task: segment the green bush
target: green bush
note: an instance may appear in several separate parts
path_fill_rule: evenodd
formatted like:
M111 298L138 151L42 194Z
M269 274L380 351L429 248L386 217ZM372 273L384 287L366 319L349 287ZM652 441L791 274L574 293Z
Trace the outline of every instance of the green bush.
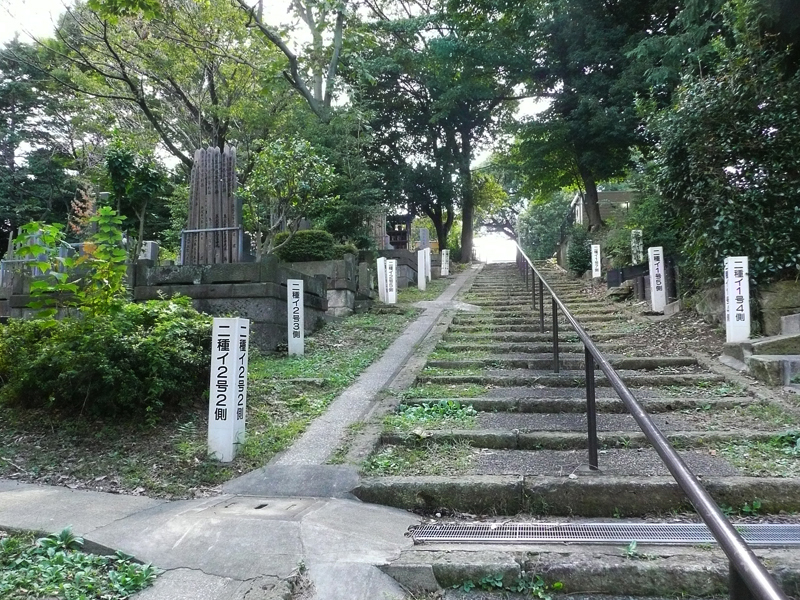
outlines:
M588 233L581 225L575 225L571 233L567 255L567 263L569 271L577 276L581 276L592 267L591 262L591 241Z
M333 255L335 259L342 259L345 254L352 254L358 256L359 251L355 244L349 243L343 244L334 244Z
M277 234L274 239L275 246L281 246L275 250L276 257L285 262L297 262L331 260L335 258L335 241L331 234L322 230L302 230L297 232L287 241L290 236L289 232L282 232Z
M0 391L0 401L16 407L51 408L66 413L148 420L153 423L164 411L177 410L195 402L207 387L210 350L211 319L193 310L188 298L176 298L171 300L156 300L141 304L125 304L119 312L104 316L86 315L82 318L57 321L52 319L12 320L0 331L0 379L4 384Z

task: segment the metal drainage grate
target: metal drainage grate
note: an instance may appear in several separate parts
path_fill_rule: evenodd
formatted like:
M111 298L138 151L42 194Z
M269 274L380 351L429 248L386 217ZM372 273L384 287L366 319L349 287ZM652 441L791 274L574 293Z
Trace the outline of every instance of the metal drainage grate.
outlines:
M569 543L626 544L630 542L676 545L715 544L715 541L705 524L655 523L486 523L452 524L438 523L422 525L410 531L408 535L416 542L481 543ZM800 546L800 524L740 524L734 526L749 545L774 547L791 546Z

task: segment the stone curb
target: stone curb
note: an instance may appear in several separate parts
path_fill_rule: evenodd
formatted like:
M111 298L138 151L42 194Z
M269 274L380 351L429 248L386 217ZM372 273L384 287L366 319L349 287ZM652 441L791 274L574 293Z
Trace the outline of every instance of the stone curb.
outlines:
M531 477L486 475L451 477L442 476L363 478L353 493L363 501L412 510L417 509L432 511L444 509L476 514L513 514L523 512L534 514L607 518L616 514L628 517L651 515L686 510L690 505L672 477L624 477L580 474L577 478L535 476ZM734 477L705 478L702 483L718 504L739 507L756 499L760 500L763 512L767 514L800 511L800 480L776 478Z

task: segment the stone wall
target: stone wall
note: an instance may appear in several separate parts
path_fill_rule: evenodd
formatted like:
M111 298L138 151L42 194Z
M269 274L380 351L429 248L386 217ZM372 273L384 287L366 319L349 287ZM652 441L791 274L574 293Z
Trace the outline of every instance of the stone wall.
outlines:
M763 289L759 296L763 317L765 336L777 335L781 333L781 317L800 313L800 280L777 282Z
M380 250L378 256L390 259L395 259L398 261L397 280L398 289L403 289L417 284L417 255L415 251L401 250Z
M327 310L327 288L325 275L310 276L280 264L275 257L269 256L259 263L250 263L156 267L144 263L135 266L132 279L134 300L142 301L180 294L189 297L197 310L216 316L235 315L251 319L251 342L263 351L274 351L278 345L287 343L287 279L304 279L305 326L307 334L317 327Z
M289 267L295 270L308 275L325 275L327 284L327 301L328 305L327 314L336 317L351 315L355 309L356 296L359 286L358 270L356 266L356 256L347 253L342 260L318 261L288 263Z

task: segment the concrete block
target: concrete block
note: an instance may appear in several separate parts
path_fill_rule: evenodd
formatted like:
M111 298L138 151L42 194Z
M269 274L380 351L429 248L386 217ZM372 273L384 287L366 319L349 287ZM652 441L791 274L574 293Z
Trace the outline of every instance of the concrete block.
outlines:
M791 381L800 371L800 354L796 355L774 355L754 354L745 360L750 375L766 383L771 386L781 386L790 385Z
M781 335L795 335L800 334L800 313L798 313L781 317Z
M781 317L793 315L800 312L800 281L781 281L772 284L763 290L760 295L764 324L764 333L771 336L779 334L781 330Z
M800 333L793 335L781 335L758 339L752 341L752 354L775 355L787 355L800 354Z
M680 300L667 304L664 309L664 315L669 316L677 313L682 309L682 304Z

